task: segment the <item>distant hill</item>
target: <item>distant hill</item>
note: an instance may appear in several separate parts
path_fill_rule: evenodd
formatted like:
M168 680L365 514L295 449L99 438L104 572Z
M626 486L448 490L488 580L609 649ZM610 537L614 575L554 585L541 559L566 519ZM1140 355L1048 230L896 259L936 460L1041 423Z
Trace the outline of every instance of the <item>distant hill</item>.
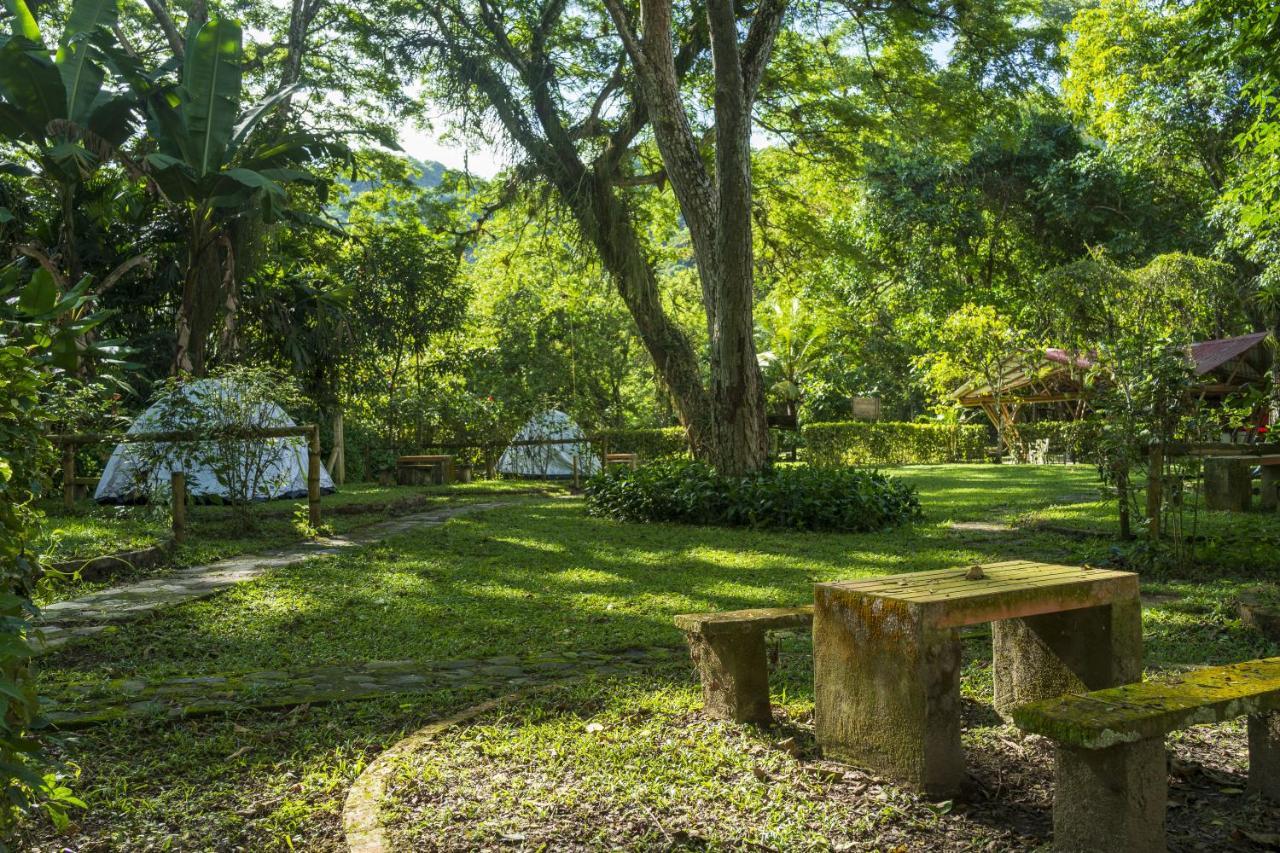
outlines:
M409 161L419 174L411 183L422 188L432 188L438 186L442 181L446 168L443 164L433 161L422 161L409 157ZM372 189L376 183L372 180L362 179L354 181L344 180L340 182L348 187L352 196L359 195Z

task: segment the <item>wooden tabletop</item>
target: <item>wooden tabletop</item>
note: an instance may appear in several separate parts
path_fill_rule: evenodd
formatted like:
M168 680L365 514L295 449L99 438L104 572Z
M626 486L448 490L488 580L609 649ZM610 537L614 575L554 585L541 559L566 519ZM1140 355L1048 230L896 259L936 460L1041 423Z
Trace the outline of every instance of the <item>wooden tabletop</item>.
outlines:
M982 579L971 579L969 565L934 571L901 574L865 580L816 584L816 591L834 593L841 597L856 597L886 599L926 610L940 627L954 627L990 621L1102 605L1121 598L1136 598L1138 594L1138 577L1136 573L1025 561L1008 561L981 565Z

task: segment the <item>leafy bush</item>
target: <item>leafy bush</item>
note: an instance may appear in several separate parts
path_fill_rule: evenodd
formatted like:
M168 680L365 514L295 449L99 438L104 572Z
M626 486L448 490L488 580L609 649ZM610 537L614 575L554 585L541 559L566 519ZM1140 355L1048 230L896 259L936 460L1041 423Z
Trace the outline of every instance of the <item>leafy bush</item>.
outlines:
M596 450L602 453L636 453L642 461L678 458L689 458L689 449L684 429L679 427L669 428L597 430L591 434Z
M287 377L272 369L240 366L223 369L205 379L187 380L172 379L161 385L148 412L148 430L157 432L188 431L200 436L200 441L176 442L140 442L130 447L136 466L134 490L147 495L152 504L163 506L169 499L168 471L208 471L224 492L244 530L253 529L256 516L253 502L280 492L293 477L293 467L284 463L292 457L307 459L306 439L297 436L265 438L245 434L282 426L281 407L296 406L301 398Z
M1025 444L1029 446L1045 439L1049 439L1049 454L1065 454L1072 462L1094 462L1101 433L1101 424L1095 420L1082 420L1080 421L1043 421L1031 423L1021 423L1017 425L1018 434Z
M891 464L939 464L981 460L983 449L988 441L988 429L982 424L923 424L896 422L854 422L811 423L802 428L807 461L814 466L829 466Z
M631 522L669 522L728 526L852 532L877 531L916 519L922 511L914 488L881 473L845 468L774 467L750 476L723 476L706 464L692 461L664 461L644 465L634 470L624 467L609 468L592 478L585 487L589 514Z

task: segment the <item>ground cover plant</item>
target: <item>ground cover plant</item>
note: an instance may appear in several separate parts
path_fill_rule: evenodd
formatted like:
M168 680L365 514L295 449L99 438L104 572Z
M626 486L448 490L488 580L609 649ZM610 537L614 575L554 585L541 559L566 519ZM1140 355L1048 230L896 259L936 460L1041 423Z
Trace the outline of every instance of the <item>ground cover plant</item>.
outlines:
M363 757L407 724L557 667L653 666L647 652L672 646L674 611L807 601L813 581L1016 556L1139 569L1153 600L1146 627L1160 668L1269 649L1233 619L1240 584L1271 580L1280 545L1273 517L1203 513L1189 499L1201 470L1187 442L1266 442L1280 425L1280 48L1276 17L1262 0L813 3L709 0L245 1L4 0L0 18L0 366L0 568L0 840L21 811L35 846L62 844L33 820L41 805L76 804L72 766L46 763L23 737L42 704L129 693L131 713L241 708L237 722L207 721L220 735L258 727L234 763L200 750L201 722L118 723L65 744L95 802L66 847L334 846L334 802ZM117 437L155 398L169 398L173 426L200 424L229 507L192 506L182 546L169 548L164 465L142 466L154 506L114 510L58 504L100 474ZM494 473L521 423L559 409L583 427L598 454L633 452L654 468L606 473L579 502L573 489L514 494L505 483L400 493L401 456L454 453L462 479ZM311 726L244 709L288 680L449 687L406 698L323 712ZM293 484L322 459L342 492L309 518L298 502L247 502L277 479L280 442L244 442L245 429L284 417L313 434L289 438ZM239 376L253 392L190 408L187 394L215 376ZM1093 463L1046 473L955 464L1000 459ZM76 562L131 548L150 552L133 562L76 571ZM293 798L296 767L323 779L324 796ZM679 721L680 689L661 688L650 708ZM177 700L214 683L227 695L188 706ZM175 736L162 755L146 743L157 730ZM976 823L963 823L956 839L987 839ZM878 474L842 467L927 464ZM32 678L26 657L53 650ZM433 515L369 525L420 508ZM411 839L413 811L393 813ZM461 518L492 496L493 512Z
M594 515L633 523L660 522L781 529L856 532L877 531L913 521L920 516L920 502L912 487L880 472L845 467L775 466L747 476L722 475L708 465L694 461L663 461L634 468L618 466L601 471L588 482L585 489L587 510Z
M858 769L821 759L814 739L810 644L799 638L784 641L775 677L775 726L767 730L704 717L699 690L678 672L657 672L644 682L600 679L505 704L472 724L443 733L400 767L383 810L397 849L466 850L519 845L570 850L638 849L907 850L1040 851L1050 831L1053 753L1047 742L1017 738L991 711L983 637L965 644L970 657L964 680L964 743L971 776L963 799L934 802L918 798ZM1248 760L1243 725L1191 731L1174 740L1169 837L1171 850L1218 849L1265 850L1271 842L1280 808L1241 795Z
M588 517L576 498L539 498L404 535L356 554L310 561L71 647L40 660L42 690L56 701L67 701L69 686L119 679L206 675L371 660L471 660L515 655L560 661L575 672L574 654L683 644L670 619L674 613L798 603L810 598L813 581L936 568L1014 557L1078 563L1106 557L1110 543L1007 524L1028 513L1091 506L1098 500L1093 473L1087 467L960 465L896 469L896 475L918 487L926 517L917 524L882 533L850 534L776 532L663 524L635 525ZM77 788L91 804L63 837L34 825L28 838L33 849L190 846L215 838L227 848L340 850L338 812L346 787L369 759L410 729L505 689L498 684L461 681L440 692L291 710L243 711L173 723L126 720L68 734L60 753L80 767ZM1150 674L1280 653L1237 620L1233 598L1259 574L1280 576L1275 554L1266 562L1214 578L1144 578L1146 651ZM685 718L698 688L687 663L608 686L583 701L582 726L595 706L614 708L602 721L626 731L649 709L658 723ZM909 845L919 826L945 828L957 844L1011 837L1010 832L1044 840L1043 817L997 829L933 814L922 802L890 787L870 786L873 799L829 807L875 810L862 824ZM1021 788L999 768L1028 758L1008 744L988 753L997 815L1026 794L1037 811L1047 802L1043 775ZM518 738L581 749L582 729L551 716L547 732L520 732L525 717L540 718L547 706L533 704L487 722ZM406 781L403 798L389 806L397 831L421 840L434 817L414 810L418 790ZM1195 761L1234 780L1240 733L1227 729L1222 751L1211 734ZM812 699L802 663L775 686L778 701L802 720ZM966 697L981 699L991 689L985 644L975 640L963 682ZM786 801L821 783L797 764L769 782ZM725 742L772 750L777 738L729 732ZM1234 795L1224 795L1229 819L1219 838L1245 822ZM970 734L1000 744L1012 738L1004 728L985 728ZM711 800L724 780L700 774L693 778ZM624 811L630 820L658 803L641 797ZM692 735L683 722L669 732L677 743ZM788 760L770 754L765 769ZM805 659L804 649L782 659ZM624 833L626 824L600 829Z

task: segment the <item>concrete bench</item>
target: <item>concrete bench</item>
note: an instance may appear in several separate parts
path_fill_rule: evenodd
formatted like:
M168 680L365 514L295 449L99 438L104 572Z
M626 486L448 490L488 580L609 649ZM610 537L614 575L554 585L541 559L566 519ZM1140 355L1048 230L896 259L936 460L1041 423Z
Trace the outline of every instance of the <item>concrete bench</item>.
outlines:
M1165 816L1167 797L1165 734L1191 726L1248 716L1249 790L1280 803L1280 657L1192 671L1171 683L1141 683L1034 702L1013 709L1014 722L1022 729L1056 741L1054 816L1054 849L1058 851L1146 853L1165 850Z
M677 627L685 632L693 659L698 667L703 689L705 711L712 717L767 725L772 722L765 637L766 632L810 627L813 619L813 606L754 609L713 613L676 615L674 620Z

